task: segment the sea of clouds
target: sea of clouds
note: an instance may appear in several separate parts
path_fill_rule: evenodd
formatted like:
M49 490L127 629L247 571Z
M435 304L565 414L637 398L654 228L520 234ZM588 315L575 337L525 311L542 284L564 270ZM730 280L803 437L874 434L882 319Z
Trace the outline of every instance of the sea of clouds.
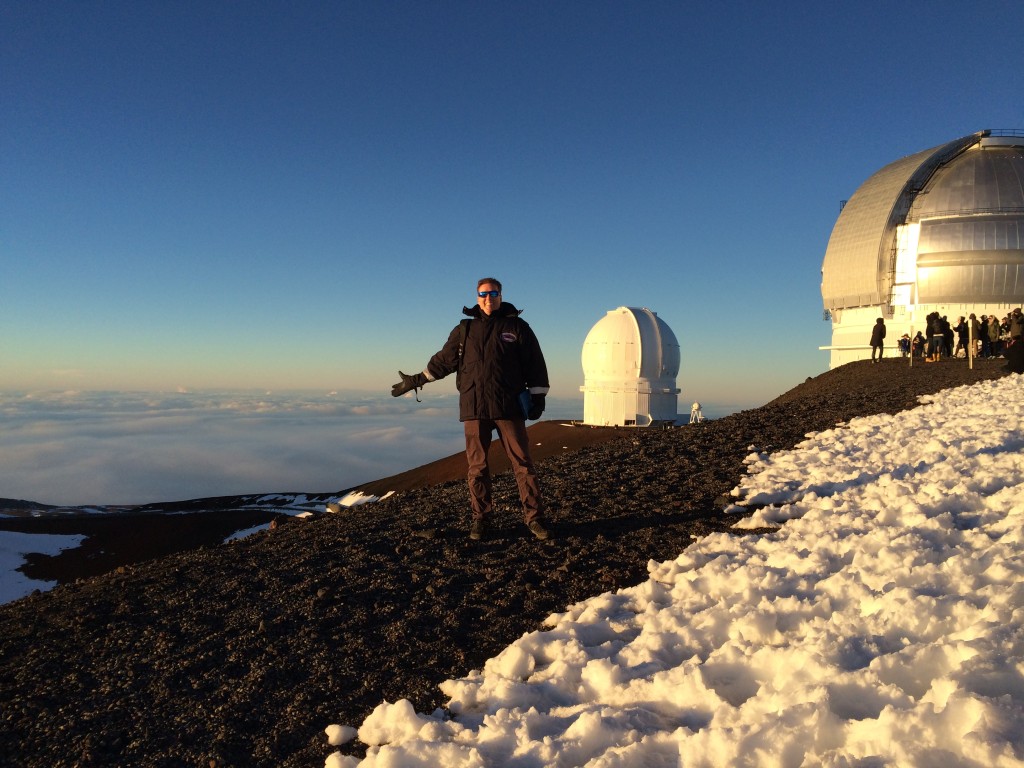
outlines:
M418 404L415 399L317 393L215 392L191 393L71 392L64 393L0 394L0 496L60 505L129 504L254 493L290 491L331 492L386 476L458 451L463 444L453 398L435 398Z
M385 477L458 452L465 448L455 391L438 393L420 392L421 403L411 395L396 399L386 393L258 392L36 392L0 392L0 498L22 499L52 505L117 505L272 492L330 493ZM550 398L544 419L581 419L582 400ZM704 408L705 416L720 415L724 409Z

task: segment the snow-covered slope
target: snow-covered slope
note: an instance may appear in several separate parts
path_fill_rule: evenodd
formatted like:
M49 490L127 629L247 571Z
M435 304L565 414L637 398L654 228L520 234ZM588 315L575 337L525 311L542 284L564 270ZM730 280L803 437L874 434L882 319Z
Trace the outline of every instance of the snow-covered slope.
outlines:
M944 391L912 411L863 418L811 436L794 450L748 457L749 474L734 491L738 503L728 510L749 526L786 524L773 534L755 537L715 534L695 543L673 561L649 564L650 579L634 587L599 595L548 618L548 629L527 634L477 670L442 684L450 713L417 714L407 700L382 704L361 724L328 726L328 737L337 745L356 736L371 747L364 761L337 753L326 761L329 768L349 766L723 766L1024 766L1024 421L1023 378L1012 377Z

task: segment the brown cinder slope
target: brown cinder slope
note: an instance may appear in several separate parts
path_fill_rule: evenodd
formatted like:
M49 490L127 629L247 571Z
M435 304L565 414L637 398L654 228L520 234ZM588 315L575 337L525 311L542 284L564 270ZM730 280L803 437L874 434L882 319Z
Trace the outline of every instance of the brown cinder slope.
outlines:
M910 368L898 360L881 364L855 363L814 378L762 407L691 427L665 431L642 430L545 459L540 466L555 538L545 543L527 537L519 520L514 484L507 473L496 480L497 530L492 538L472 543L466 536L466 493L459 479L416 489L342 514L295 522L232 544L182 553L65 586L0 608L0 755L18 766L194 766L319 766L330 752L322 730L330 722L357 725L383 699L409 698L421 712L444 704L436 684L448 677L464 675L549 615L575 601L644 579L647 561L674 558L697 536L728 529L714 499L732 488L743 473L746 453L789 448L811 433L858 416L913 407L921 394L1002 375L1001 361L978 361L973 371L960 361Z

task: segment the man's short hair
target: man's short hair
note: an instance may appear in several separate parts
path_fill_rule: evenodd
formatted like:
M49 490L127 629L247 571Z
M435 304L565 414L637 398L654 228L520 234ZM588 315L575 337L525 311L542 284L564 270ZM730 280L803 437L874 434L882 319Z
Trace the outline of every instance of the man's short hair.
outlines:
M502 286L500 281L492 277L485 277L478 280L477 288L479 289L483 284L489 283L495 285L500 292L502 290Z

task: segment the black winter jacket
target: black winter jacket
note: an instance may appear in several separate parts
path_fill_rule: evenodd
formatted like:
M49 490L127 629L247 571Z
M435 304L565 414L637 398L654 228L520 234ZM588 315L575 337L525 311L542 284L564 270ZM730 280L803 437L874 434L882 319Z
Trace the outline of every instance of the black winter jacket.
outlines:
M886 335L886 326L882 323L876 322L872 329L870 340L870 344L872 347L883 346L883 341Z
M518 316L522 313L509 303L503 302L497 311L488 316L476 306L463 309L463 313L471 318L463 350L458 385L460 396L460 421L483 419L524 419L518 396L527 388L532 394L547 394L549 386L546 364L538 341L529 325ZM441 350L431 357L424 372L430 380L440 379L460 370L459 349L462 328L456 325Z

